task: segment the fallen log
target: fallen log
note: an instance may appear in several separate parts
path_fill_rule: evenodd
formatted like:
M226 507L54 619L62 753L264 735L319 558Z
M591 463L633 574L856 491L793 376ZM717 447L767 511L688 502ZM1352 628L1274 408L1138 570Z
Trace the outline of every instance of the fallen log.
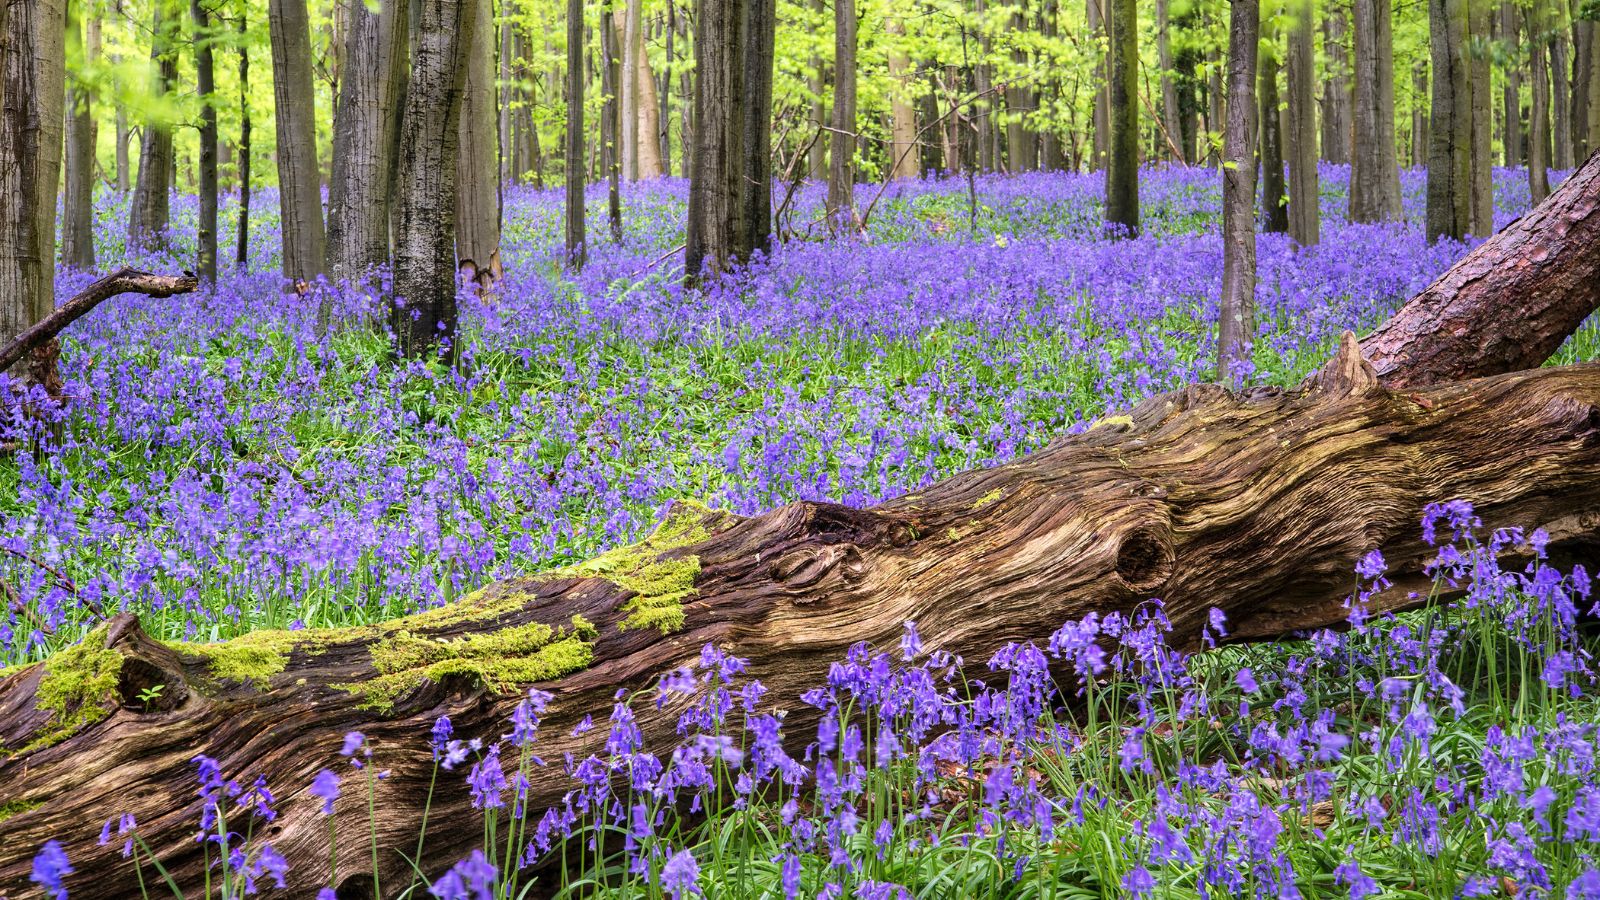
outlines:
M0 350L0 372L5 371L37 348L42 348L64 329L107 299L126 293L139 293L158 298L193 292L198 286L198 278L189 272L179 276L158 275L125 266L97 280L32 326L16 336Z
M231 778L264 774L281 802L269 838L292 863L293 896L309 896L327 875L328 826L305 788L352 728L364 731L392 776L377 785L382 869L390 885L409 871L399 851L413 847L433 764L426 733L435 716L448 714L464 735L496 735L530 684L555 695L540 731L540 754L551 761L598 751L606 729L571 735L583 715L603 718L618 688L642 689L710 643L750 659L750 673L791 704L856 642L892 643L906 620L917 620L928 643L980 661L1008 641L1042 640L1065 620L1164 597L1178 643L1192 646L1211 607L1223 609L1237 638L1263 638L1343 620L1353 561L1376 546L1390 562L1397 586L1374 600L1378 610L1415 604L1427 550L1417 535L1423 503L1440 497L1471 499L1487 522L1548 527L1557 541L1591 536L1600 520L1600 364L1545 369L1403 391L1385 388L1348 334L1334 360L1301 389L1233 393L1206 384L1159 396L1015 462L950 478L918 493L867 510L806 501L749 518L678 505L649 539L576 567L495 584L456 604L381 626L320 632L263 632L218 645L164 645L145 636L132 616L118 616L77 647L0 679L0 811L14 813L0 825L0 892L23 893L31 854L48 838L69 843L78 873L69 883L77 900L129 896L134 873L117 846L95 847L100 823L113 813L133 812L143 835L182 885L202 877L192 756L212 755ZM433 798L425 869L435 871L466 851L479 831L464 790L438 791ZM339 877L355 888L371 868L364 815L338 817ZM674 743L675 710L635 709L648 743L663 750ZM536 773L530 804L552 804L571 786L558 765ZM788 710L789 735L802 737L814 723L797 703Z

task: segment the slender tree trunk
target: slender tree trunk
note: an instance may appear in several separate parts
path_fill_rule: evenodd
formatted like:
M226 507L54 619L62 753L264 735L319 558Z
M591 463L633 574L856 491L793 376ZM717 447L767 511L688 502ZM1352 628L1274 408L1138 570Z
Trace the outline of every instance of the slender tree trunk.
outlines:
M920 155L916 152L917 130L915 109L908 98L912 77L905 54L898 44L905 37L905 25L902 19L892 16L885 21L885 30L888 36L887 64L890 81L891 123L891 138L889 149L891 167L887 177L894 179L917 179L920 174Z
M456 254L460 267L469 267L482 286L499 277L499 213L496 90L494 82L494 36L493 5L491 0L468 0L476 5L471 15L473 30L466 38L466 66L459 125L460 130L456 189Z
M213 46L215 41L207 11L201 0L191 0L190 9L195 31L195 59L197 92L200 103L199 154L199 219L197 233L197 272L202 284L214 284L216 279L218 251L218 137Z
M678 154L681 178L689 179L693 170L693 149L696 144L697 83L690 70L691 66L684 65L679 74L679 93L685 100L680 106L680 150ZM697 53L697 38L691 40L690 22L687 16L680 20L680 38L691 45L685 55L692 61Z
M392 112L399 100L395 72L398 67L403 80L410 4L404 0L386 0L374 14L363 0L346 0L345 57L349 68L341 82L334 122L333 171L329 187L329 269L335 280L358 280L389 261L394 169L392 163L399 124Z
M1097 57L1092 79L1094 87L1092 106L1092 120L1093 138L1091 158L1091 168L1095 170L1106 169L1110 130L1110 114L1108 68L1108 56L1102 55ZM1108 36L1104 3L1108 0L1086 0L1086 21L1092 47L1096 46Z
M573 269L581 269L586 261L587 252L585 222L585 192L586 182L584 160L585 153L584 96L584 0L566 0L567 49L566 54L566 117L563 155L565 186L565 243L568 262Z
M517 82L519 72L512 67L517 42L514 36L514 30L506 10L506 1L501 1L502 20L498 25L499 49L497 60L498 80L498 147L501 184L521 182L525 171L516 165L517 143L515 110L519 107L519 95L523 92Z
M827 165L827 151L830 140L829 134L824 130L830 123L826 105L826 93L828 82L825 61L820 54L814 53L810 60L808 86L812 96L811 109L812 124L819 134L819 138L811 144L808 161L810 177L813 181L824 182L829 176ZM811 0L811 10L819 28L825 20L826 11L823 0Z
M1554 167L1561 170L1571 169L1575 163L1572 157L1573 138L1571 107L1572 96L1569 78L1571 72L1569 61L1569 34L1565 24L1565 3L1561 0L1552 0L1555 14L1550 33L1550 51L1552 88L1551 92L1553 163Z
M1289 37L1287 77L1289 94L1287 103L1289 163L1289 232L1294 241L1302 247L1320 243L1319 186L1315 92L1315 8L1312 0L1299 0L1293 8L1294 17Z
M479 5L475 0L419 0L411 11L418 17L411 27L411 70L401 127L398 182L399 225L394 262L395 305L390 325L402 356L425 357L437 347L452 365L458 355L455 252L455 191L460 119L469 45Z
M1403 217L1394 131L1394 95L1392 13L1391 0L1354 0L1352 29L1354 49L1353 155L1350 194L1349 219L1354 222L1400 221Z
M1574 160L1585 160L1590 153L1591 85L1593 78L1593 48L1594 22L1575 18L1572 24L1572 36L1574 57L1571 90L1571 122L1570 126Z
M1013 78L1004 91L1007 110L1007 167L1010 172L1032 171L1038 169L1038 152L1034 133L1030 130L1027 117L1034 105L1032 93L1021 81ZM1013 64L1021 71L1031 70L1027 50L1020 46L1014 46L1012 53ZM1020 7L1013 12L1010 26L1014 35L1026 33L1026 25Z
M247 16L242 8L237 21L238 80L239 84L240 130L238 154L238 177L240 197L237 217L235 265L242 271L247 266L250 228L249 221L251 194L251 121L249 97L249 50L246 38L247 28Z
M1041 112L1037 119L1040 130L1040 167L1046 171L1063 171L1069 167L1063 150L1062 129L1060 124L1062 80L1049 64L1048 49L1044 58L1044 72L1039 83L1036 104ZM1059 0L1042 0L1039 30L1048 48L1059 44ZM929 121L937 113L930 105Z
M1218 150L1225 135L1226 125L1224 121L1227 99L1225 95L1223 70L1226 64L1220 52L1213 49L1208 52L1210 68L1207 90L1206 158L1214 165L1221 166L1224 154Z
M659 139L660 121L655 76L649 62L644 43L640 41L636 45L637 58L635 67L637 116L635 122L637 131L636 148L636 179L641 180L656 179L665 174Z
M857 22L854 0L834 0L835 20L835 43L832 130L830 134L830 169L826 209L830 226L837 230L852 230L855 216L854 196L857 77L856 68Z
M1524 10L1529 41L1531 96L1530 118L1528 136L1528 176L1532 201L1537 204L1550 194L1548 175L1550 82L1547 55L1547 44L1544 38L1546 21L1542 11L1536 6Z
M623 17L615 21L619 29L617 48L620 59L619 88L620 107L619 140L621 175L623 180L630 182L639 180L640 108L638 61L642 50L642 15L641 0L624 0Z
M65 86L65 4L59 0L37 0L27 3L9 3L0 15L0 115L0 275L0 345L10 340L47 316L55 308L54 285L56 187L59 183L64 122ZM48 347L41 364L29 366L28 379L59 391L54 368L55 346Z
M1140 225L1138 182L1139 150L1137 7L1135 0L1110 0L1108 21L1110 38L1109 63L1109 82L1110 130L1105 193L1106 197L1106 222L1128 236L1137 235Z
M1221 382L1237 384L1244 377L1241 369L1250 357L1249 345L1253 337L1256 277L1255 199L1256 192L1255 139L1257 130L1253 92L1257 77L1260 19L1259 0L1230 0L1228 71L1228 119L1224 136L1223 193L1223 228L1224 266L1220 306L1216 378Z
M173 161L172 127L155 115L143 122L139 167L131 202L127 244L130 250L157 249L165 244L169 220L169 194ZM158 0L153 9L152 60L156 69L154 94L158 99L167 95L176 76L175 17L166 7L168 0Z
M738 119L729 124L742 133L735 164L734 183L737 189L732 246L738 258L747 259L758 252L770 254L773 216L771 201L771 143L777 13L777 0L743 0L740 5L740 30L744 37L743 53L736 64L740 67L739 82L744 98Z
M1522 165L1525 160L1521 99L1520 68L1521 44L1518 38L1520 31L1520 23L1513 0L1502 0L1499 11L1500 19L1501 41L1507 61L1504 71L1503 106L1503 129L1502 140L1505 166L1510 167Z
M1427 233L1430 238L1448 237L1459 240L1470 231L1471 127L1471 86L1465 50L1467 0L1428 0L1433 82L1431 128L1428 163L1427 206Z
M267 0L273 71L280 206L282 226L283 274L292 283L313 281L326 270L326 239L322 207L316 139L312 62L306 0Z
M1177 89L1175 79L1171 35L1170 0L1156 0L1155 11L1158 64L1160 68L1160 86L1164 124L1169 135L1175 138L1181 154L1183 149L1181 119ZM1186 157L1181 157L1176 161L1185 164L1192 161Z
M127 109L121 104L116 104L115 127L115 145L116 186L119 193L125 194L131 189L131 172L129 146L131 139L131 132L128 122ZM113 56L113 65L119 65L121 60Z
M601 127L602 165L608 188L607 199L608 226L613 240L619 242L623 239L620 190L621 165L620 152L620 100L617 88L619 66L615 19L611 0L603 0L600 25L602 58L601 73L601 87L604 98Z
M1330 1L1324 21L1324 50L1327 61L1322 96L1322 130L1321 159L1334 164L1348 164L1351 160L1352 126L1351 117L1350 63L1348 15L1348 4Z
M87 41L84 36L81 19L82 0L69 0L66 6L67 20L65 35L68 68L71 78L66 97L67 115L61 263L86 272L95 269L93 189L96 139L96 127L86 73L93 66L99 51L100 37L100 17L94 14L87 22Z
M1263 231L1270 233L1288 233L1289 225L1280 124L1278 73L1281 66L1277 53L1278 41L1270 26L1260 42L1262 46L1258 53L1258 93L1259 105L1258 121L1261 179ZM1230 89L1230 101L1236 101L1240 94Z
M664 51L666 64L659 75L658 91L660 108L658 124L658 139L662 175L671 175L673 168L673 161L671 134L673 85L672 80L672 71L677 65L676 43L677 21L677 0L668 0L665 27L665 44Z
M1413 102L1412 109L1410 163L1413 166L1425 165L1429 140L1428 135L1429 117L1428 108L1429 96L1428 65L1426 61L1419 59L1413 64L1412 75Z
M976 151L974 156L980 171L989 172L995 170L999 164L996 148L998 142L995 115L998 107L990 92L993 87L992 71L988 61L993 57L988 36L987 9L987 0L974 0L973 7L976 17L975 21L977 49L976 58L973 62L973 90L980 98L974 106Z
M1492 119L1490 53L1491 0L1467 0L1469 14L1466 50L1471 112L1470 145L1470 232L1476 236L1485 237L1492 233L1494 220L1492 178Z

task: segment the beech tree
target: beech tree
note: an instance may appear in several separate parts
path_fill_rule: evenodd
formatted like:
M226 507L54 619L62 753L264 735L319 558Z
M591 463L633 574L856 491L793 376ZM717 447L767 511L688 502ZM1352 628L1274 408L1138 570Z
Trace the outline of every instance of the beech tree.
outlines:
M1468 0L1428 0L1432 70L1432 95L1428 161L1426 229L1431 238L1448 237L1459 240L1471 231L1471 125L1472 117L1471 84L1468 69L1466 34Z
M1219 317L1218 348L1216 369L1218 382L1236 383L1239 366L1247 360L1254 329L1256 270L1255 200L1256 192L1255 143L1257 128L1254 92L1258 65L1260 12L1258 0L1230 0L1228 70L1229 98L1222 167L1224 263Z
M345 66L334 116L334 141L329 189L328 242L328 270L335 280L360 279L390 260L392 201L396 179L394 164L400 124L400 101L405 91L409 0L385 0L375 11L363 0L345 0Z
M566 0L567 63L566 84L566 118L564 144L565 198L565 244L568 263L575 269L581 269L586 260L585 207L584 134L584 79L582 74L584 50L584 0Z
M835 51L833 77L832 119L829 156L830 162L826 211L830 226L835 229L850 230L855 216L854 192L857 72L856 67L857 21L854 0L834 0L835 20Z
M1280 61L1277 57L1277 36L1269 33L1261 43L1258 59L1259 114L1256 120L1259 137L1259 162L1261 167L1263 231L1270 233L1285 233L1290 229L1286 195L1278 85ZM1229 102L1241 102L1241 95L1230 89Z
M1128 236L1137 234L1140 226L1138 181L1139 153L1137 10L1136 0L1108 0L1109 61L1108 70L1109 135L1106 165L1106 222Z
M69 76L66 97L65 187L62 205L63 221L60 259L62 264L86 271L94 269L93 201L94 171L97 128L92 106L92 87L87 78L99 51L100 39L100 19L93 15L85 24L82 20L82 3L74 0L66 4L65 48Z
M194 29L194 47L197 93L200 103L198 179L199 211L196 270L204 284L212 284L216 281L218 248L218 126L215 102L214 42L209 13L201 0L191 0L190 11Z
M1299 246L1309 246L1319 243L1319 187L1315 93L1315 63L1316 59L1314 6L1312 0L1296 0L1291 10L1293 17L1289 38L1287 74L1288 80L1287 119L1289 125L1287 137L1289 171L1288 232Z
M1321 158L1330 163L1347 164L1351 161L1352 123L1351 119L1350 56L1348 16L1349 3L1342 0L1330 0L1323 21L1323 46L1326 59L1321 105Z
M477 5L472 16L472 33L463 36L467 43L463 93L459 127L459 158L455 193L457 208L456 253L461 267L469 267L480 283L485 284L498 278L500 263L500 213L497 151L496 88L494 81L494 29L492 0L470 0Z
M143 123L138 172L131 199L127 244L130 249L156 248L164 244L169 221L169 196L173 157L171 125L156 114ZM177 71L176 48L177 14L169 8L172 0L156 0L152 7L151 58L156 70L152 93L159 99L171 90Z
M309 23L305 0L268 0L268 17L272 55L277 145L277 156L284 276L292 283L313 281L326 270L326 242L316 145L315 114Z
M1391 0L1353 0L1352 31L1354 51L1354 75L1352 166L1349 193L1349 220L1356 222L1398 221L1403 217L1393 119L1394 101L1392 18Z

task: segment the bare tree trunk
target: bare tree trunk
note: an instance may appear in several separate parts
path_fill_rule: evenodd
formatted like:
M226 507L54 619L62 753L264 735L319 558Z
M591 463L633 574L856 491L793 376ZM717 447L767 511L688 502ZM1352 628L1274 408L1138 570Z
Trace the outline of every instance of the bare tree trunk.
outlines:
M493 59L495 33L492 0L471 0L476 6L471 16L474 30L467 36L466 63L459 126L460 133L456 188L456 254L459 266L470 270L479 283L485 285L499 278L500 256L497 129L496 92Z
M131 202L127 245L130 249L157 248L165 244L169 220L169 194L173 161L171 126L154 116L143 122L139 166ZM152 60L155 64L157 81L154 92L157 97L166 97L176 76L174 18L159 1L153 8Z
M1106 169L1110 129L1110 117L1108 67L1108 58L1103 55L1097 58L1092 78L1094 89L1092 105L1092 120L1093 138L1091 158L1091 168L1095 170ZM1104 4L1108 0L1086 0L1086 20L1092 46L1096 46L1108 36Z
M500 7L502 18L498 25L497 79L498 147L499 174L500 184L521 183L525 170L517 166L518 144L517 140L515 111L519 106L519 96L523 91L517 83L519 72L513 68L512 61L516 56L517 43L512 24L508 17L506 0L501 0Z
M237 216L235 266L242 270L246 267L248 259L250 201L251 197L251 122L249 98L249 50L246 38L247 28L247 14L241 10L237 23L238 76L240 95L240 131L238 156L240 201Z
M1000 107L998 98L989 92L996 87L990 60L994 59L990 26L988 19L988 0L974 0L974 9L977 14L977 37L978 51L974 73L974 89L983 99L979 101L977 122L978 128L977 138L979 145L977 157L981 169L987 172L998 171L1002 164L1001 137L998 116Z
M292 282L312 282L326 270L326 238L321 200L320 175L317 152L312 64L306 0L268 0L268 17L272 51L279 186L284 276Z
M1554 167L1561 170L1572 168L1574 164L1572 154L1573 138L1571 107L1572 95L1569 80L1569 33L1566 27L1565 1L1561 0L1552 0L1554 13L1550 35L1550 50L1552 86L1551 90L1553 163Z
M1502 146L1504 151L1504 164L1508 167L1523 165L1525 158L1521 100L1520 67L1521 44L1518 38L1520 31L1520 23L1513 0L1502 0L1499 11L1501 39L1508 62L1504 70Z
M603 95L601 130L601 163L608 189L607 196L608 225L613 241L621 242L623 236L620 190L621 167L620 126L620 100L617 86L620 66L615 15L612 0L602 0L601 23L601 87Z
M623 16L619 19L613 17L618 29L618 55L620 59L620 72L618 76L620 108L619 143L621 178L628 183L639 180L639 149L640 139L639 126L640 106L638 61L643 49L641 0L623 0Z
M1353 0L1354 83L1353 148L1349 217L1352 222L1400 221L1403 217L1394 134L1394 93L1392 15L1391 0Z
M1191 160L1181 157L1182 148L1179 105L1174 75L1174 62L1171 37L1170 0L1156 0L1155 11L1157 54L1163 122L1168 134L1174 138L1180 152L1178 162L1186 164Z
M1061 111L1062 78L1050 65L1047 51L1043 73L1036 94L1036 105L1041 113L1037 119L1040 135L1040 167L1046 171L1062 171L1069 168L1063 147L1062 128L1059 122ZM1040 9L1039 31L1048 47L1059 42L1059 0L1043 0ZM928 120L938 114L930 102Z
M121 104L117 104L115 120L115 145L116 187L119 192L125 194L130 190L131 180L131 172L129 154L129 144L131 140L131 134L125 107ZM113 58L113 65L119 64L120 60Z
M1426 61L1419 59L1413 65L1412 73L1413 105L1412 111L1410 163L1414 166L1425 165L1428 143L1428 86L1428 66Z
M830 226L836 230L851 230L855 219L854 185L857 79L856 65L857 23L854 0L834 0L835 20L835 43L832 130L830 134L830 165L826 210Z
M1295 16L1289 36L1288 59L1288 79L1289 217L1288 230L1294 241L1302 247L1319 243L1319 185L1315 96L1315 17L1313 0L1298 0L1293 10Z
M586 181L584 159L585 130L584 121L584 0L566 0L567 63L566 84L566 117L563 156L565 187L565 244L568 262L573 269L581 269L586 261L587 253L585 225L585 193Z
M412 9L419 18L412 25L412 64L402 122L398 192L399 220L394 265L395 302L391 326L401 354L421 358L437 349L453 365L458 353L456 340L455 193L459 129L470 36L479 4L473 0L419 0Z
M1221 166L1225 150L1218 152L1218 141L1225 138L1226 125L1225 121L1227 99L1225 94L1223 73L1226 64L1219 52L1213 48L1208 53L1208 60L1211 64L1207 88L1206 158L1213 166Z
M1466 56L1466 0L1428 0L1433 77L1430 146L1428 161L1427 207L1427 232L1430 238L1448 237L1459 240L1470 231L1471 175L1471 85Z
M1330 1L1324 21L1324 48L1327 62L1322 94L1322 131L1321 158L1329 163L1348 164L1351 160L1352 128L1351 115L1350 64L1348 4Z
M1546 19L1539 7L1535 6L1524 10L1529 41L1531 93L1530 119L1528 137L1528 174L1532 201L1537 204L1550 194L1548 175L1550 137L1549 118L1550 86L1545 37Z
M329 270L335 280L358 280L389 261L394 171L392 163L399 125L392 111L399 100L396 69L404 79L409 3L404 0L387 0L374 14L363 0L346 0L345 57L349 68L342 80L334 120L333 171L329 187Z
M1138 68L1138 25L1136 0L1110 0L1108 21L1110 38L1109 51L1109 89L1110 129L1105 186L1107 225L1117 226L1120 233L1130 236L1138 234L1140 224L1138 181L1139 157Z
M635 68L637 117L636 115L637 143L636 179L645 180L660 178L665 172L658 135L660 130L659 108L655 77L649 62L644 43L640 41L636 45L637 58Z
M65 4L59 0L37 0L29 3L4 4L9 10L0 13L0 132L0 232L0 341L8 341L43 319L55 308L54 285L56 187L59 183L64 122L65 64ZM34 367L28 378L50 386L55 377L52 354L41 367Z
M216 279L218 251L218 138L213 45L215 41L207 11L201 0L191 0L190 9L195 31L195 57L197 93L200 101L199 158L199 219L197 233L197 272L202 284L214 284Z
M808 161L810 177L813 181L826 181L829 176L827 165L827 150L830 140L824 129L830 122L826 104L826 91L828 84L825 62L821 55L813 53L808 68L808 86L812 96L811 111L812 125L819 133L819 139L811 144ZM825 20L826 11L823 0L811 0L810 9L819 24Z
M1594 22L1575 18L1572 23L1572 36L1574 57L1571 90L1571 122L1570 126L1574 160L1586 159L1591 149L1590 134L1591 84L1593 80L1593 50Z
M1290 228L1286 197L1277 79L1281 63L1277 55L1278 47L1277 36L1268 25L1258 53L1257 76L1259 107L1257 120L1261 177L1262 231L1269 233L1286 233ZM1239 94L1230 86L1230 102L1238 102Z
M1256 189L1255 142L1257 126L1253 93L1257 78L1260 19L1259 0L1230 0L1228 86L1230 100L1224 141L1223 188L1223 228L1224 266L1219 314L1217 381L1236 384L1242 377L1241 365L1249 359L1254 330L1256 268L1255 201Z
M1029 128L1027 116L1034 106L1032 92L1019 80L1013 78L1004 91L1007 110L1007 169L1012 173L1038 169L1038 151L1035 135ZM1031 69L1027 49L1015 45L1012 51L1013 62L1020 69L1026 71ZM1020 6L1012 12L1011 27L1013 34L1024 34L1027 28Z
M80 22L82 0L69 0L66 7L67 19L65 35L67 64L71 79L66 95L67 115L61 263L86 272L95 269L93 192L96 138L96 124L85 74L93 66L99 51L101 25L99 15L94 15L85 23ZM87 40L81 27L87 24Z
M1468 25L1466 51L1471 100L1470 159L1470 232L1483 238L1492 233L1494 218L1492 180L1492 115L1489 47L1491 13L1490 0L1468 0Z
M658 93L660 106L657 137L661 162L661 175L670 175L673 169L671 132L672 114L672 96L673 92L672 71L677 65L676 39L677 25L677 0L668 0L665 27L665 45L664 49L666 64L659 75Z
M885 30L888 36L887 64L890 81L891 123L891 140L889 146L890 168L887 177L894 179L917 179L920 174L920 155L916 152L917 130L915 109L907 98L910 92L911 75L906 57L897 42L904 40L905 27L903 19L891 16L885 21Z

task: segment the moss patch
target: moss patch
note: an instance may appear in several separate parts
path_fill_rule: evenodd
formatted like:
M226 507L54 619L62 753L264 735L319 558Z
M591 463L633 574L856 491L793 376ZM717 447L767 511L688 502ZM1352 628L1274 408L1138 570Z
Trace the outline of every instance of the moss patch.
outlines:
M45 670L35 694L36 708L51 712L48 727L20 751L26 753L55 745L81 730L108 717L118 706L118 685L123 659L121 653L105 647L108 627L101 625L87 634L79 643L58 652L44 662Z
M657 628L665 635L681 630L685 623L684 601L696 595L695 582L701 571L699 557L692 555L662 561L661 553L705 540L710 536L704 524L714 513L703 505L679 501L650 535L638 543L614 549L594 559L547 573L549 577L593 577L602 578L636 595L623 607L629 614L619 626L623 630Z
M43 805L43 801L14 801L0 806L0 823L3 823L13 817L27 813L39 808Z
M971 509L978 509L991 504L1003 498L1004 494L1003 489L997 488L989 492L975 501L972 505Z
M362 698L361 708L390 714L398 698L430 681L436 683L451 675L466 675L496 693L510 693L525 684L553 679L588 666L593 659L594 626L581 616L573 616L570 626L555 628L536 622L452 639L432 638L401 630L385 636L371 647L373 666L380 675L367 681L332 685Z

